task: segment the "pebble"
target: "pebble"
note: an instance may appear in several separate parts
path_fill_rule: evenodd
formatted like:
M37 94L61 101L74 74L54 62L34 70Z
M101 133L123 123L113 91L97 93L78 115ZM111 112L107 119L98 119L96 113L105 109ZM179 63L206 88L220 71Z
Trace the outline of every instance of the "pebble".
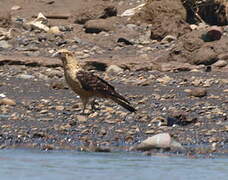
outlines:
M1 93L0 92L0 97L5 98L7 96L5 94Z
M11 7L11 10L20 10L21 8L21 7L17 5L13 5L15 6Z
M223 60L218 60L217 62L212 65L219 68L224 67L228 64L227 61Z
M34 79L35 77L36 76L25 74L21 74L17 76L18 78L27 79Z
M79 122L87 122L87 120L86 116L81 115L77 115L76 117Z
M54 108L58 111L63 111L64 110L64 106L57 106Z
M161 42L164 43L169 43L178 39L176 37L171 35L168 35L164 37Z
M223 35L223 31L222 27L216 26L211 26L206 34L205 41L213 41L221 39L222 33Z
M190 97L191 96L198 97L203 97L207 95L207 90L204 88L195 88L193 89L189 92Z
M171 83L170 82L174 79L166 75L164 76L165 77L159 78L156 80L160 83L165 84Z
M51 27L48 31L48 33L58 35L62 34L62 33L59 28L58 26L55 26Z
M0 105L6 105L15 106L16 104L16 102L12 99L6 98L2 98L4 99L0 99Z
M108 66L108 68L106 70L107 73L122 73L123 71L124 70L120 67L116 65L112 65Z
M7 42L8 41L2 40L0 42L0 50L1 48L4 49L8 49L12 47L12 45Z

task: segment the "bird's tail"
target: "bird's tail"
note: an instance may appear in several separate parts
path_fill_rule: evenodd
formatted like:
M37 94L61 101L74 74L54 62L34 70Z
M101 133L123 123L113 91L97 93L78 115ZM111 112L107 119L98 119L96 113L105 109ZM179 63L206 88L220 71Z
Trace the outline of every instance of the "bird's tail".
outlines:
M133 108L127 100L126 102L124 98L124 101L121 97L121 99L116 97L111 97L112 100L120 105L126 109L131 112L135 112L136 110L134 107Z

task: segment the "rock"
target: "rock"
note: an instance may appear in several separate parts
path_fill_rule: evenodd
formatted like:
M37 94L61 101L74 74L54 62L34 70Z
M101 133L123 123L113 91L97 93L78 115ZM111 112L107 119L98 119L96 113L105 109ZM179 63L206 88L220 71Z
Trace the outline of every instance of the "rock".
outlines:
M141 4L136 7L129 9L125 10L120 16L122 17L129 16L133 16L134 15L141 10L141 8L146 4L144 3L142 4Z
M192 123L196 123L197 121L197 117L191 114L186 113L188 112L180 111L173 111L167 118L167 126L171 126L176 125L184 126Z
M62 82L52 82L51 85L52 88L56 90L63 89L68 89L68 86L66 85Z
M218 54L226 54L227 52L227 43L228 39L226 36L222 36L222 37L219 41L207 42L205 43L201 38L201 37L205 32L205 30L199 30L197 31L195 30L180 37L176 42L169 52L169 54L167 58L166 58L168 62L174 61L179 62L188 62L189 64L198 65L204 65L208 66L214 64L215 62L219 60Z
M87 120L86 116L80 115L78 115L76 116L78 121L81 122L87 122Z
M21 8L21 7L17 5L13 5L15 6L11 7L11 10L20 10Z
M168 35L164 37L161 42L165 43L169 43L178 39L176 37L171 35Z
M47 23L48 22L46 17L41 13L39 13L37 18L34 20L27 23L25 24L30 27L32 28L30 29L35 29L42 30L47 32L49 31L49 27L46 25Z
M44 2L46 4L51 4L55 3L55 0L42 0L42 2Z
M56 69L50 68L46 70L45 75L46 75L50 78L56 77L60 78L63 77L63 74L60 70Z
M216 67L220 68L225 67L228 63L227 61L223 60L219 60L212 65L215 67Z
M58 111L63 111L64 110L64 106L57 106L54 108Z
M117 43L124 43L126 45L133 45L133 43L125 38L121 37L119 39L118 37Z
M117 8L108 2L103 1L99 2L101 3L97 2L96 5L91 8L91 6L87 7L85 7L82 9L76 12L72 12L72 18L74 22L74 23L81 24L85 24L87 21L101 18L104 19L109 18L107 17L117 16Z
M167 126L167 119L165 117L159 116L151 120L151 123L156 124L158 126Z
M186 11L181 2L182 1L158 0L154 0L152 1L150 0L146 2L146 3L141 9L141 10L133 15L130 20L134 23L140 24L145 23L152 24L151 29L151 33L150 38L153 40L162 40L165 36L170 35L172 35L178 37L182 35L187 32L188 32L192 31L187 23L185 23L186 17Z
M153 149L171 149L180 149L180 150L184 149L182 145L171 138L171 136L167 133L162 133L158 134L148 138L142 142L138 145L133 148L134 149L142 151L145 151Z
M210 65L214 63L218 60L217 55L217 54L214 50L214 49L209 46L204 46L199 49L195 51L194 56L192 58L192 62L197 65L203 64L206 65Z
M5 94L1 93L0 92L0 97L5 98L7 96Z
M92 152L111 152L111 151L110 147L108 147L97 146L93 149L90 149L94 151Z
M102 71L106 71L107 67L107 64L102 62L96 61L87 61L83 67L84 68L87 70L95 70Z
M203 40L206 42L214 41L216 40L220 40L223 33L223 31L222 27L216 26L211 26L203 37Z
M32 79L36 78L32 75L25 74L21 74L17 76L18 78L27 79Z
M12 45L7 42L8 41L2 40L0 42L0 49L7 49L12 48Z
M192 30L197 30L198 28L198 26L194 24L191 24L190 27Z
M8 40L13 38L11 37L15 37L17 33L16 29L12 28L11 28L7 31L6 29L2 28L0 28L0 40Z
M51 27L48 31L48 33L57 35L62 34L62 33L59 28L58 26L55 26Z
M158 80L156 81L163 84L167 84L169 83L174 79L166 75L164 77L156 79Z
M172 71L176 72L185 71L190 71L196 68L197 67L196 65L192 65L188 63L177 62L175 61L170 61L172 62L160 63L160 67L158 67L158 70L164 72Z
M16 102L12 99L6 98L2 98L4 99L0 99L0 105L8 105L15 106L16 104Z
M112 65L108 66L108 68L106 70L107 73L122 73L123 71L123 69L116 65Z
M189 92L190 97L191 96L198 97L203 97L207 95L207 90L204 88L195 88L193 89Z
M110 31L114 29L114 25L110 19L109 18L107 19L102 19L90 20L86 22L84 26L86 34L87 33L98 33L102 31L106 31L106 32Z
M223 53L219 55L218 54L218 59L223 60L228 60L228 53L225 52Z

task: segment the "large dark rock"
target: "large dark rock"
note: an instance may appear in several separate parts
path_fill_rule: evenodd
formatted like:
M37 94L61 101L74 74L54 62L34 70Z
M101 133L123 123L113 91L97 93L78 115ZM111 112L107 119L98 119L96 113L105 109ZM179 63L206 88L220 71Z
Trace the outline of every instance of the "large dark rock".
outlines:
M71 18L72 18L73 22L79 24L85 24L87 21L97 19L104 19L109 17L116 16L117 14L117 8L110 3L101 1L103 2L98 2L93 6L86 6L82 9L79 11L71 13L73 14Z
M183 34L190 31L189 25L185 22L186 18L186 11L181 2L181 0L148 0L145 6L137 13L133 16L131 20L135 23L147 23L152 24L151 33L151 39L161 40L167 35L172 35L178 37Z
M112 18L108 18L106 19L100 19L90 20L86 22L84 26L86 34L87 33L98 33L102 31L107 31L105 32L113 30L115 28L113 23Z

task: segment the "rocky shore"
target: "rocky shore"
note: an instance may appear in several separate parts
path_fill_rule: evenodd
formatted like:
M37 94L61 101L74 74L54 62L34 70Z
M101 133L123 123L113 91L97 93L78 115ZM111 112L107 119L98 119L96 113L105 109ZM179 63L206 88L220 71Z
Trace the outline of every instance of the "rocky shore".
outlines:
M124 0L120 1L102 0L91 1L75 0L47 0L33 1L29 4L21 0L1 1L0 29L0 148L33 148L48 150L68 149L72 150L104 152L117 151L144 151L149 155L158 152L168 152L181 153L189 155L219 153L228 154L228 24L228 4L224 1L215 1L214 4L220 7L220 11L212 12L208 4L201 4L203 9L207 5L208 13L213 18L207 19L201 11L189 12L190 1L173 0L169 1L158 1L154 0L140 1ZM103 78L116 87L117 91L126 96L138 112L130 114L119 106L108 100L97 99L98 105L95 113L87 109L87 115L81 115L81 101L66 85L60 60L51 57L54 52L62 47L73 51L86 69L93 72Z

